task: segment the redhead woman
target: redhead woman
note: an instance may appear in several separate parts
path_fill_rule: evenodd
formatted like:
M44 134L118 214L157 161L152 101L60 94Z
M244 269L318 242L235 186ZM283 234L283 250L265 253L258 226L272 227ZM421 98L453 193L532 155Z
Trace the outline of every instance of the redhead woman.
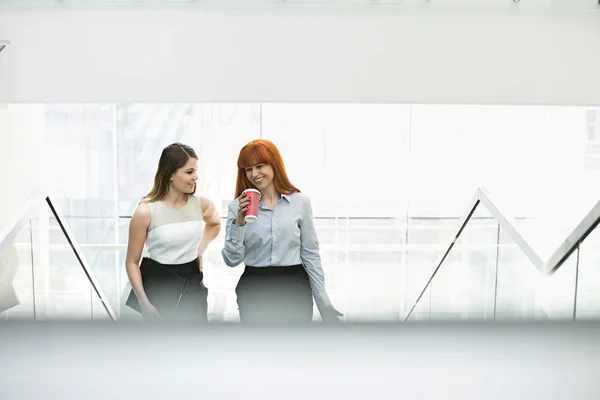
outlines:
M313 297L324 322L339 322L340 313L333 307L327 293L310 198L293 185L287 175L283 160L278 149L271 141L260 139L251 141L241 149L237 163L238 172L234 200L229 204L225 242L222 254L225 263L232 268L244 262L245 268L236 288L237 300L241 322L255 324L302 324L311 322L313 314ZM247 223L246 214L251 206L251 197L244 195L249 189L261 193L256 198L258 202L257 219Z

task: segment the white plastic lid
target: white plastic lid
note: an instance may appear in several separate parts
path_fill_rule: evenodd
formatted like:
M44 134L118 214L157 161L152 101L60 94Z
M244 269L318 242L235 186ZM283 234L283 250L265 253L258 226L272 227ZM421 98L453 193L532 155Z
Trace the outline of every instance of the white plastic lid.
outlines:
M245 221L249 223L252 222L256 222L257 218L256 216L252 215L246 215L245 217Z

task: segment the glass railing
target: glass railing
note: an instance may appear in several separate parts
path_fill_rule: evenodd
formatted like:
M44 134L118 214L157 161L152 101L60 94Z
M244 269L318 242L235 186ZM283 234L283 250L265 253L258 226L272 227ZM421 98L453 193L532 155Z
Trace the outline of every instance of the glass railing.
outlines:
M115 320L115 314L95 278L89 266L62 215L50 198L41 189L27 201L0 232L0 321L13 320Z
M600 199L600 187L588 185L582 179L576 182L560 183L560 190L545 190L532 188L526 193L520 193L519 197L509 198L504 198L494 195L494 200L499 200L508 206L507 212L512 216L526 216L526 218L515 218L516 227L526 240L543 260L548 260L562 243L572 232L573 228L581 222Z
M596 203L584 216L576 227L569 230L567 235L547 258L542 258L520 228L520 222L508 216L507 207L503 206L484 189L479 189L458 226L455 236L432 269L406 314L405 321L429 320L554 320L593 318L600 316L600 267L596 260L600 261L600 233L596 230L600 217L600 201Z
M437 261L415 262L412 258L405 261L422 272L408 271L417 278L406 286L416 290L404 290L406 308L401 307L401 320L437 320L576 319L596 318L600 316L600 267L600 233L595 228L600 217L600 206L595 205L575 227L565 231L566 237L547 258L543 257L522 229L522 218L511 219L512 211L480 188L452 234L454 238ZM65 218L50 197L42 192L32 197L6 227L0 231L0 320L23 319L140 319L138 315L122 305L129 291L123 269L126 244L78 244L70 227L77 228L74 219ZM212 297L211 320L233 320L236 313L234 287L240 271L220 266L220 246L217 242L207 254L205 265ZM398 286L388 285L391 290L374 299L370 292L369 319L394 320L389 316L398 311ZM391 276L400 281L404 270L400 269L393 276L384 271L374 272L372 265L368 282L363 274L357 274L357 285L369 284L381 288L381 282ZM328 254L343 255L340 249L328 250L328 241L324 239L323 252L328 265L334 262ZM389 257L395 246L382 245L381 254ZM349 268L352 264L344 264L345 284L349 285ZM348 302L345 306L351 310L358 307ZM353 294L347 297L357 302L357 296ZM126 237L125 229L120 236L122 242Z
M583 242L578 245L577 252L577 291L575 316L577 320L594 319L600 319L600 228L596 227Z

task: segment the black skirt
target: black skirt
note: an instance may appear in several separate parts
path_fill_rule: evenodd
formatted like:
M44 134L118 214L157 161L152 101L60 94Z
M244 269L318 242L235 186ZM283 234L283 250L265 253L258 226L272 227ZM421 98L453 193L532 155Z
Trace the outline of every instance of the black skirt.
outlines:
M144 290L150 302L159 312L163 320L176 320L184 322L207 322L207 303L208 291L203 282L203 275L199 268L198 259L184 264L162 264L146 257L142 261L140 268ZM126 305L141 313L141 311L137 298L132 290L127 301Z
M313 312L313 301L311 288L307 273L302 265L274 267L257 267L247 266L237 285L236 290L240 319L242 323L259 324L304 324L312 322Z

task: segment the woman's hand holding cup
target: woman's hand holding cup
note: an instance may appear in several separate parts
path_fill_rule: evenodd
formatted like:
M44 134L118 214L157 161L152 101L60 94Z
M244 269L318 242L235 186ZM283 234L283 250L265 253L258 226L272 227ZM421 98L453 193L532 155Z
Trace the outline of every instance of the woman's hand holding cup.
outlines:
M251 188L244 191L238 199L239 201L238 212L236 220L236 226L243 226L247 222L254 222L258 219L259 207L261 195L260 191Z
M242 226L246 224L245 218L245 214L249 208L251 200L250 198L245 195L245 193L242 193L238 199L239 199L239 204L237 216L235 224L238 226Z

